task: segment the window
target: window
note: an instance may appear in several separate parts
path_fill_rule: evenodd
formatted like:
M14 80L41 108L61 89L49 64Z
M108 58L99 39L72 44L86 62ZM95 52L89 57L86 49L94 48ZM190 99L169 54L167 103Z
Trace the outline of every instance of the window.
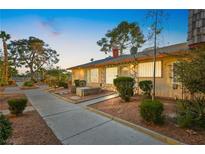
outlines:
M173 63L172 68L172 82L175 84L179 82L177 78L178 78L175 70L176 70L176 64L178 63Z
M87 70L87 83L90 83L90 70Z
M139 77L153 77L154 66L154 62L147 62L143 63L139 63L138 66L139 73ZM155 73L156 77L162 77L162 69L161 71L162 67L162 62L160 61L156 61L156 71Z
M98 69L97 68L95 69L91 69L90 72L90 81L93 83L98 83Z
M117 67L112 67L110 68L106 68L106 83L109 84L113 84L113 79L115 79L116 78L118 73L117 72Z

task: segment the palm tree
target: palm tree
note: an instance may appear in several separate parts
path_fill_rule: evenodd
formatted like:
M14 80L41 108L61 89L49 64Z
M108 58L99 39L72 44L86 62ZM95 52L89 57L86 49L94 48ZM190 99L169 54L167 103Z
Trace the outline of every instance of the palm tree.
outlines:
M5 32L6 31L1 31L0 34L0 38L2 39L3 47L4 56L3 63L3 81L6 83L4 84L8 84L8 54L7 45L6 41L10 39L10 35Z

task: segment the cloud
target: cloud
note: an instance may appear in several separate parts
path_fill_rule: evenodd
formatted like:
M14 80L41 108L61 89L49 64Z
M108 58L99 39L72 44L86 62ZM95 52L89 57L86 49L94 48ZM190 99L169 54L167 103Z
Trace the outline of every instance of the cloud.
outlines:
M40 21L40 25L44 28L49 32L51 32L49 33L53 36L59 36L61 33L58 27L57 23L54 18L48 18L44 20L42 20Z

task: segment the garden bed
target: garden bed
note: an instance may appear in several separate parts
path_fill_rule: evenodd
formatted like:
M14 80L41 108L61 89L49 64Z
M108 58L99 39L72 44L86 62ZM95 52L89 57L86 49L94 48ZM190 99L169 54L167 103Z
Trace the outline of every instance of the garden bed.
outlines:
M176 104L174 100L162 99L159 100L164 104L164 109L165 121L164 125L156 125L148 123L145 122L141 117L139 111L139 105L141 101L141 97L139 96L135 96L133 97L132 97L130 102L126 103L122 101L119 97L115 98L95 104L88 106L96 109L127 121L131 122L131 123L139 125L162 134L180 141L187 144L205 144L205 131L203 130L195 130L195 131L188 129L184 129L177 126L174 117L175 117L176 105Z
M73 103L80 103L85 101L94 99L105 96L110 95L116 93L112 91L103 90L99 93L98 94L94 94L85 96L80 96L82 97L75 95L77 94L73 93L68 89L60 88L56 88L58 89L52 90L49 91L59 96L64 98L69 101Z
M23 94L15 93L11 93L13 94L0 94L0 110L8 110L8 105L7 101L10 99L15 99L24 97L23 98L27 97ZM30 102L28 100L27 106L32 106Z
M13 132L12 135L8 140L8 144L23 145L57 145L61 144L60 142L53 133L49 127L48 127L44 121L36 111L25 112L22 116L17 117L13 116L7 116L12 123Z
M52 144L61 144L59 140L58 140L50 129L46 124L37 111L33 110L35 111L30 111L24 112L24 114L20 116L16 117L16 116L10 114L6 116L12 124L13 133L12 133L11 137L7 140L7 144L28 145L34 145L39 144L37 145L45 144L43 145ZM16 94L12 93L14 94L1 94L0 97L0 111L3 110L8 110L8 106L7 102L10 98L11 99L26 97L24 94ZM32 106L30 102L29 103L28 101L27 106Z

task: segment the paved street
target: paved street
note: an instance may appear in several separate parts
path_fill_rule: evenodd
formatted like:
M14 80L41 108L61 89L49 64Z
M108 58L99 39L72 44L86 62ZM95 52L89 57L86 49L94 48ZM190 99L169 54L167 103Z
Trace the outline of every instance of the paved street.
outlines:
M28 90L24 91L30 101L52 130L57 137L63 144L82 145L120 145L124 144L128 145L145 144L165 144L147 135L121 124L106 117L97 114L87 110L81 105L69 103L41 90L43 89L35 89L33 90ZM85 102L88 104L90 102ZM11 89L8 90L12 91Z

